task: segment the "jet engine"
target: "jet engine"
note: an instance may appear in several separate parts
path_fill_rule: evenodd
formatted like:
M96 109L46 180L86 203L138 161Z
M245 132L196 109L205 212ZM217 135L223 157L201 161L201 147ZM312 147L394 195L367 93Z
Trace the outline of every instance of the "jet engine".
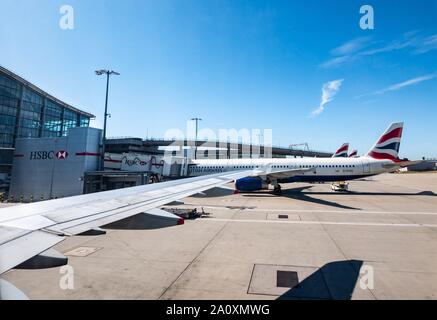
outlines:
M245 192L257 191L258 190L266 189L268 188L268 184L262 179L258 177L245 177L247 178L243 178L236 180L235 187L237 190Z

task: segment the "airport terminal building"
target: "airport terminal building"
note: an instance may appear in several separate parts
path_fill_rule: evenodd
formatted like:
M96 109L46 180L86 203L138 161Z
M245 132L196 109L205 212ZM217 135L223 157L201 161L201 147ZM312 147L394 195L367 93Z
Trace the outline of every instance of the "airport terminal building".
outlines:
M94 116L91 114L76 108L50 95L7 69L0 67L0 147L5 148L14 148L15 138L56 137L65 136L69 128L74 127L88 127L90 120Z
M32 138L49 137L53 138L66 136L69 128L78 127L88 127L90 120L95 116L72 106L56 98L9 70L0 66L0 174L2 174L0 180L4 180L11 170L16 138Z

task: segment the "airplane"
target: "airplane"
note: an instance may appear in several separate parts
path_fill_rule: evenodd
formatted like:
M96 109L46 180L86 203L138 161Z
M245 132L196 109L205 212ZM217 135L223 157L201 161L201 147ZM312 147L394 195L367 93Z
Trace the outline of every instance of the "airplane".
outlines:
M358 152L355 148L349 155L348 157L351 158L356 157L360 157L358 156Z
M389 125L383 134L365 156L357 158L349 157L319 158L303 158L299 159L293 158L225 159L214 160L210 159L202 159L192 160L187 169L188 176L199 176L215 172L226 172L245 169L260 170L254 175L237 179L234 186L237 191L248 192L260 190L268 190L271 184L276 194L281 194L281 183L302 182L330 182L352 180L395 171L401 167L411 165L420 161L399 160L398 155L403 128L403 122L397 122Z
M332 158L343 157L347 157L348 153L349 143L344 143L332 156Z
M189 174L195 177L152 184L56 199L4 208L0 209L0 276L11 269L30 264L34 268L42 268L55 267L67 264L68 258L51 248L69 236L80 235L97 235L106 233L100 227L146 213L168 219L176 219L176 224L182 224L180 218L157 208L163 205L210 189L234 181L237 189L243 191L253 191L265 188L271 183L277 192L281 190L279 183L299 181L335 181L356 179L395 170L403 166L421 162L398 159L403 123L392 123L365 156L358 158L313 158L291 159L242 159L220 160L196 160L190 167ZM19 289L0 278L0 299L17 299L26 297Z
M239 170L231 172L213 174L181 180L171 181L69 197L13 206L0 209L0 276L12 268L20 268L29 269L57 267L67 264L68 259L60 253L50 248L62 241L68 236L81 235L100 235L106 232L98 227L110 225L124 220L128 220L144 213L163 219L173 220L173 225L183 224L183 220L177 216L158 208L158 207L230 182L255 173L253 170ZM0 300L27 298L23 292L7 281L0 278Z

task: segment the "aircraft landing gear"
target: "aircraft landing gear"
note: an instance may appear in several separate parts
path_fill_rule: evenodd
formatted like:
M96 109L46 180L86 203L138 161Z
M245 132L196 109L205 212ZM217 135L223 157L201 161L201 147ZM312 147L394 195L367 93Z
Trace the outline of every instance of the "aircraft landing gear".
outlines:
M275 184L277 185L274 185L274 188L273 193L276 195L281 195L282 193L282 189L280 185L279 184Z

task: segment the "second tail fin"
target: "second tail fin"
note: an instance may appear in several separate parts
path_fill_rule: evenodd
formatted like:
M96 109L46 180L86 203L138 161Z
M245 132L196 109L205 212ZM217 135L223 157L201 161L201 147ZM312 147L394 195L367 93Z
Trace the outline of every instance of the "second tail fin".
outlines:
M348 155L349 143L344 143L333 155L332 157L334 158L337 157L347 157Z

